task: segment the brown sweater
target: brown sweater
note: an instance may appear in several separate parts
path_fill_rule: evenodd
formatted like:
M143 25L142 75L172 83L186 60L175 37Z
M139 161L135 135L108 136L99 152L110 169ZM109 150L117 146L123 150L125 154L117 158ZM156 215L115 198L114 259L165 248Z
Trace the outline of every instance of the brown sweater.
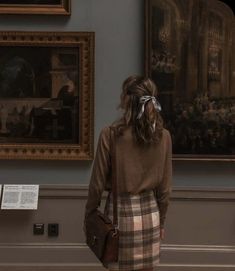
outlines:
M135 143L132 135L131 126L124 131L124 134L116 139L116 167L117 175L118 193L130 193L134 194L152 189L157 193L155 193L160 213L160 227L163 228L169 201L169 197L171 192L172 172L172 146L170 133L165 128L163 131L163 135L159 144L153 144L148 147L140 146ZM104 190L111 191L111 149L110 127L104 127L100 134L90 182L85 216L92 211L100 206L101 196Z

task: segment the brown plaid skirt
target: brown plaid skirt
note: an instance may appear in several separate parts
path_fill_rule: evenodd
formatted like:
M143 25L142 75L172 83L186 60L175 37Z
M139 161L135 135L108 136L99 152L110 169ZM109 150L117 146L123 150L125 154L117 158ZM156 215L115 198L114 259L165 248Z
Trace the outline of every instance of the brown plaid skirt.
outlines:
M147 268L154 268L159 264L160 256L160 230L159 209L153 191L146 191L139 194L127 194L118 196L118 225L120 233L119 246L119 261L116 263L110 263L107 268L110 270L135 270ZM106 202L105 211L112 220L113 218L113 213L112 194L110 194Z

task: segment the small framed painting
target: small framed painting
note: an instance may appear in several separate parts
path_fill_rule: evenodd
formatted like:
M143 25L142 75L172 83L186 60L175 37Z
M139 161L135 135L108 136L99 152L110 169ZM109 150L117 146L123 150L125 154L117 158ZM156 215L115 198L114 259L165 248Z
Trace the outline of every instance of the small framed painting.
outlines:
M22 1L14 0L0 0L0 13L5 14L46 14L51 15L49 14L56 15L70 15L71 5L71 0L20 0Z

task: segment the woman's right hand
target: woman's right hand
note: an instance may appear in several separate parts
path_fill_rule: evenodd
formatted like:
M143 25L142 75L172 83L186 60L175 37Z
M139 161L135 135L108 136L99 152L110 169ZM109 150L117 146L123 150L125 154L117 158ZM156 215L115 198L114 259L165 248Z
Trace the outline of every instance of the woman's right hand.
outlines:
M160 239L163 240L165 236L165 232L164 228L161 228L160 231Z

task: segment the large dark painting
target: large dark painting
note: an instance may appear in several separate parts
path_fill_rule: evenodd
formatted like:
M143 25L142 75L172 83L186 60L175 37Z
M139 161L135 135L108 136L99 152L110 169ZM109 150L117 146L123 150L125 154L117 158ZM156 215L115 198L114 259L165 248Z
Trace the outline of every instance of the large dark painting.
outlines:
M15 0L11 0L3 1L5 0L0 0L0 13L9 14L46 14L69 15L70 13L70 8L71 0L20 0L22 1Z
M47 157L60 159L60 155L53 150L59 148L65 159L91 157L92 155L92 141L90 141L93 129L92 124L92 105L87 101L92 101L93 97L92 84L92 76L93 67L91 66L93 54L92 42L93 38L92 34L83 34L75 33L71 34L49 33L38 34L17 32L19 33L0 33L0 144L3 144L7 155L11 152L11 147L14 146L16 153L20 153L19 149L24 143L25 147L24 151L33 157L32 149L39 149L43 158L45 158L42 154L47 153ZM82 153L83 157L78 156Z
M152 77L159 89L159 98L162 104L165 123L172 135L174 157L181 159L235 159L235 57L234 53L235 47L235 23L233 11L230 7L221 1L213 0L146 0L146 72L148 76Z

